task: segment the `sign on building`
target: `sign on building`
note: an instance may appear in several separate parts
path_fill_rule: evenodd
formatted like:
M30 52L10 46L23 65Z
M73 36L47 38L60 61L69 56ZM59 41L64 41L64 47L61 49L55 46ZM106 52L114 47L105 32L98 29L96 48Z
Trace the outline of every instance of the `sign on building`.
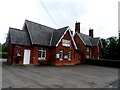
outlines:
M62 39L62 46L69 47L70 47L70 43L71 45L70 40Z

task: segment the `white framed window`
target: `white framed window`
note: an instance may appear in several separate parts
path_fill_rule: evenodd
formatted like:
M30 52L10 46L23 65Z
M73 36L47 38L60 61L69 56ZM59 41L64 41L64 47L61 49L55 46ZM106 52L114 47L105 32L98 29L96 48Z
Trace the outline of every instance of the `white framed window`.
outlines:
M59 55L59 59L62 60L63 60L63 50L60 50Z
M59 58L59 54L57 52L56 56L57 60Z
M87 52L90 52L90 48L88 46L87 48Z
M38 59L41 60L46 60L46 49L44 48L39 48L38 53Z
M71 58L71 51L69 51L68 54L68 59L70 62Z
M19 49L17 49L17 56L20 56L21 50Z
M68 55L66 55L68 54L64 55L64 59L68 59Z
M86 58L89 59L90 57L90 55L87 55Z

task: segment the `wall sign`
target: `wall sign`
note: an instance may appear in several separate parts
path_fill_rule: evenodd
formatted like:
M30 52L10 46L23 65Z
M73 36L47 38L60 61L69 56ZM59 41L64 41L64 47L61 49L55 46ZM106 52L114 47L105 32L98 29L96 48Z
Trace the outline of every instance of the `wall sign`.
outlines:
M62 39L62 46L69 47L70 47L70 43L71 45L70 40Z

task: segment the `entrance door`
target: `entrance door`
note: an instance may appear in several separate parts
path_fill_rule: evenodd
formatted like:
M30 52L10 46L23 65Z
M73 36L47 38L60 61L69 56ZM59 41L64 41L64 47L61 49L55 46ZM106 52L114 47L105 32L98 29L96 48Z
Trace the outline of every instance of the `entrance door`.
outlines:
M30 50L24 50L24 55L23 64L30 64Z

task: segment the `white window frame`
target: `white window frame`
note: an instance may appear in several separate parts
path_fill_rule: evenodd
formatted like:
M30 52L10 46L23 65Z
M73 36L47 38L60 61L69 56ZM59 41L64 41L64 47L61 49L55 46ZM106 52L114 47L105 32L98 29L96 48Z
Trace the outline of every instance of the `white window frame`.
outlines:
M90 55L86 55L86 58L89 59L90 57Z
M21 50L19 49L17 49L17 56L20 56Z
M63 58L63 50L60 50L59 53L59 60L61 60L62 62Z
M59 53L56 54L56 59L59 59Z
M87 48L87 52L90 52L90 48L88 46Z
M68 60L71 61L71 51L68 51Z
M38 50L38 60L46 60L46 49L45 48L39 48L39 50ZM39 53L42 54L39 56ZM45 54L43 58L43 54ZM40 57L41 56L41 57Z

